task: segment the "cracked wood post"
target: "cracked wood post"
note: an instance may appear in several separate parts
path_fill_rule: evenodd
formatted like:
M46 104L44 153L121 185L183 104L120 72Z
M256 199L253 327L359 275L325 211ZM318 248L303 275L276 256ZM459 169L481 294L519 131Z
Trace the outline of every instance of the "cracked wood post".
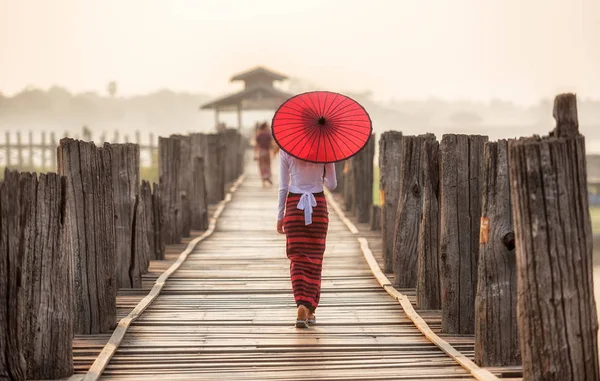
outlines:
M207 134L205 138L205 170L208 204L216 204L225 198L225 189L224 152L222 140L222 134Z
M371 207L370 220L370 229L373 231L377 231L381 230L381 206L379 205L372 205Z
M345 161L346 164L343 171L344 175L344 207L345 211L352 212L354 209L355 198L354 191L355 193L354 180L354 174L353 167L355 158L351 158Z
M418 274L416 290L417 294L417 308L427 310L441 310L441 298L439 266L439 142L431 140L426 140L422 147L421 169L423 177L423 200L417 247L418 263Z
M435 141L435 137L432 133L416 136L402 136L402 154L399 187L398 207L395 219L393 255L393 262L395 285L401 288L416 288L418 271L417 267L418 257L418 239L422 209L423 185L423 178L421 164L423 143L428 140Z
M484 146L484 154L482 200L477 292L475 306L475 360L479 366L507 366L520 364L520 353L517 328L517 290L514 235L512 219L509 175L508 144L506 140L495 142L487 142Z
M24 259L22 276L25 292L23 299L22 315L24 320L23 330L25 359L27 363L27 379L60 379L69 377L74 372L72 347L74 314L72 302L71 263L72 256L67 228L66 179L54 173L42 174L38 180L34 174L22 173L20 186L21 200L30 205L21 204L22 216L25 220L23 235L24 239ZM24 206L29 210L23 214Z
M20 210L19 174L14 171L5 170L4 178L0 186L0 379L22 381L26 380L27 366L24 355L23 330L23 322L20 312L24 299L24 286L20 280L22 274L23 258L20 248L23 238Z
M181 208L177 218L178 228L182 237L190 237L191 233L191 212L190 207L193 202L192 185L192 154L191 137L184 135L171 135L170 138L176 139L180 140L180 146L179 150L180 158L179 163L178 178L177 178L181 201Z
M203 231L208 229L209 222L206 183L204 164L204 160L199 157L195 157L193 163L193 188L194 200L192 209L193 209L191 225L192 229L199 231Z
M589 211L584 137L579 134L576 99L572 93L556 96L553 115L556 120L556 127L549 137L521 139L510 143L509 148L512 206L514 220L518 285L517 310L524 381L548 381L600 381L598 358L598 322L593 287L593 241Z
M73 273L73 294L75 317L75 334L96 334L109 331L116 326L116 274L114 201L113 196L111 154L107 149L97 148L94 144L66 138L60 141L58 152L59 173L67 178L67 197L68 229L71 246Z
M141 285L141 269L136 257L133 243L135 238L136 204L139 193L140 155L139 146L131 143L119 144L113 144L105 143L104 148L111 153L112 162L112 179L115 220L115 246L117 281L117 288L134 288Z
M158 183L153 183L152 190L152 222L154 241L154 256L156 260L163 260L165 252L165 244L163 238L163 225L162 202L160 187Z
M181 140L170 138L159 137L159 178L161 206L161 217L162 239L165 245L181 243L182 235L179 222L182 206L181 194L179 188L179 177L181 154L180 156Z
M449 134L443 136L440 146L440 180L441 184L440 203L440 270L442 297L442 332L452 334L473 334L475 327L474 313L477 282L477 263L479 249L481 206L483 147L488 138L484 136L474 135L459 135Z
M145 180L142 180L140 188L140 201L143 206L145 218L144 221L145 225L144 229L147 237L148 251L148 260L154 260L158 259L157 254L156 242L154 234L155 234L153 200L152 188L149 182Z
M393 271L393 251L396 216L398 205L402 151L402 133L395 131L389 131L382 134L380 141L379 161L380 173L380 182L382 210L382 247L384 262L384 272L388 273Z
M357 155L353 157L353 164L352 168L354 173L353 175L354 197L354 211L359 223L370 223L371 208L373 204L373 183L375 140L375 135L371 135L366 145Z
M241 136L236 129L227 128L223 133L223 137L225 145L225 151L224 170L225 182L228 183L234 182L238 175L238 157L240 146L240 140Z
M345 182L344 178L345 174L344 173L345 161L340 161L342 162L336 162L335 165L337 181L338 184L336 188L331 192L335 193L344 194L344 188Z

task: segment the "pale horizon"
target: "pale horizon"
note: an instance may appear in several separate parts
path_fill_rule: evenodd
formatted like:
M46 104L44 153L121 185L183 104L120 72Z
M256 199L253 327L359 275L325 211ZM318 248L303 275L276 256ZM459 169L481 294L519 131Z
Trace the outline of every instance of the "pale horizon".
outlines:
M75 93L90 91L105 94L107 82L114 80L119 84L119 95L126 96L144 94L164 89L216 96L234 91L239 87L229 82L231 75L256 66L264 66L324 89L346 92L372 92L374 99L381 101L427 99L486 101L499 99L521 104L534 104L562 92L576 92L581 99L600 99L600 2L592 0L530 0L522 2L500 0L412 1L373 0L369 2L332 0L325 2L310 0L299 3L265 0L252 2L225 0L124 1L58 0L51 2L0 0L0 47L3 53L0 63L0 93L10 96L29 86L44 89L61 86Z

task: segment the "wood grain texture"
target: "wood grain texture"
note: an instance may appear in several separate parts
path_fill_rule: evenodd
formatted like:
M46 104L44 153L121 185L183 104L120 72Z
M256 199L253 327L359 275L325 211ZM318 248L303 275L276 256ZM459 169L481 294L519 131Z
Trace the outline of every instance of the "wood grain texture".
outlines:
M395 285L401 288L413 288L417 285L418 267L418 240L422 210L423 192L423 177L421 164L422 158L422 147L426 140L436 141L434 134L427 134L416 136L402 136L402 155L399 182L399 191L398 206L396 217L394 239L393 258Z
M398 201L400 193L400 175L402 155L402 133L395 131L387 131L382 134L380 141L379 161L380 173L380 188L383 192L382 209L382 240L384 259L384 271L388 273L393 271L394 250L396 215L398 208Z
M141 274L139 269L135 269L135 254L133 250L135 212L136 201L139 194L140 174L140 153L138 145L129 143L125 144L113 144L105 143L104 149L110 152L111 156L112 170L113 201L115 217L115 247L117 278L117 287L122 288L131 288L141 284Z
M372 135L366 145L357 155L352 158L352 162L354 195L354 212L360 222L364 223L368 223L370 219L371 208L373 204L373 173L375 146L375 135Z
M557 124L553 137L524 139L510 142L509 148L512 206L517 256L518 296L518 319L524 380L578 380L596 381L600 379L598 359L598 321L593 293L592 235L588 201L584 137L574 130L576 118L573 114L576 100L574 94L560 95L555 104L554 114Z
M423 177L423 192L422 211L419 230L417 250L418 260L418 273L416 289L417 295L417 309L436 310L441 309L441 292L439 268L439 183L439 142L427 139L422 146L422 152L421 169Z
M193 163L193 189L192 193L194 196L193 202L191 203L192 217L191 225L192 229L202 231L207 229L209 224L208 211L208 203L204 160L199 157L195 157Z
M144 209L145 218L143 222L145 224L144 229L146 235L146 239L148 247L148 260L154 260L158 259L157 256L156 240L154 236L155 233L153 203L152 187L148 181L142 180L140 188L140 192L139 201ZM139 222L135 223L139 225Z
M370 219L369 223L371 230L376 231L382 230L381 229L381 206L379 205L372 205L371 208Z
M25 358L27 362L27 379L56 379L68 377L73 374L73 357L72 346L74 313L72 303L71 264L72 254L67 230L66 191L66 179L54 173L42 174L38 179L35 175L21 173L21 189L25 186L29 195L28 199L21 198L23 208L27 202L29 211L25 216L23 281L25 292L22 300L26 306L23 312L24 325L23 330Z
M479 253L478 282L475 307L475 360L479 366L504 366L521 364L517 322L517 289L514 233L512 221L508 153L508 144L506 140L495 142L486 142L484 148L484 164L482 196L482 220Z
M224 146L222 138L222 134L206 134L205 141L206 146L205 151L205 173L207 194L208 204L215 204L224 199L225 193L225 165L224 167L225 155Z
M163 204L161 194L160 185L156 183L153 183L152 190L152 222L154 230L154 241L155 259L160 260L164 259L165 249L165 243L163 237L163 219L164 217L162 211Z
M343 172L344 174L344 202L345 200L344 206L345 210L353 213L355 209L355 193L354 178L355 174L353 169L354 163L354 158L351 158L345 161L346 164Z
M66 138L61 140L58 152L58 170L67 180L67 198L68 228L71 244L75 322L74 330L76 334L95 334L111 330L116 325L116 296L117 286L115 266L116 262L115 251L115 217L113 191L111 154L107 149L98 148L93 144Z
M192 146L191 137L187 135L171 135L170 138L180 140L179 150L180 160L179 158L178 180L178 188L180 195L181 205L181 209L177 216L178 229L181 233L182 237L190 237L192 215L191 210L191 206L193 202L194 195L192 194L193 190L192 157Z
M181 147L181 140L172 138L167 138L159 137L159 178L161 201L162 239L165 244L172 244L179 243L182 237L181 224L182 203L181 194L179 187L179 182L181 166L181 157L180 153Z
M20 176L18 172L5 170L4 178L0 186L0 379L21 381L26 379L26 365L22 333L23 327L22 307L24 291L21 281L23 261L23 252L21 248L24 237L24 229L22 215L20 184Z
M476 135L459 135L449 134L443 136L440 146L440 177L441 185L440 208L440 269L442 296L442 328L444 333L459 334L473 334L475 326L474 316L477 281L477 264L479 248L481 207L483 148L488 137Z

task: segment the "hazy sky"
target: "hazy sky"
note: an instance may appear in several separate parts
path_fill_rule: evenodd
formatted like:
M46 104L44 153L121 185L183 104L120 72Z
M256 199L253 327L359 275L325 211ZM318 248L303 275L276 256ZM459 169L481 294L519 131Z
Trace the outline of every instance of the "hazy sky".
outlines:
M495 97L530 103L562 91L577 91L580 97L600 98L600 0L236 0L0 0L0 92L12 94L29 85L45 88L58 83L74 91L105 91L106 83L114 78L119 84L121 94L136 94L163 88L220 94L236 89L228 82L231 74L262 64L291 76L299 77L328 89L342 91L372 90L377 99L438 97L488 100Z

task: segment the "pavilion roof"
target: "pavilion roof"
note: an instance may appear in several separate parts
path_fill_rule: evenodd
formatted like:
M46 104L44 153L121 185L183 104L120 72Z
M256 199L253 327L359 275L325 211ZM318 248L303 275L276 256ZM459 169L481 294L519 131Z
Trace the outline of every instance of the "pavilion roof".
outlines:
M231 78L230 82L237 81L244 81L249 79L253 77L267 77L279 81L287 79L288 77L284 75L277 73L273 71L260 66L254 68L244 72L235 75Z
M241 91L212 101L201 106L200 109L224 109L229 107L227 106L237 106L238 104L242 104L242 109L259 109L264 107L265 109L272 108L274 104L278 106L293 95L267 85L261 85L250 88L247 88Z

